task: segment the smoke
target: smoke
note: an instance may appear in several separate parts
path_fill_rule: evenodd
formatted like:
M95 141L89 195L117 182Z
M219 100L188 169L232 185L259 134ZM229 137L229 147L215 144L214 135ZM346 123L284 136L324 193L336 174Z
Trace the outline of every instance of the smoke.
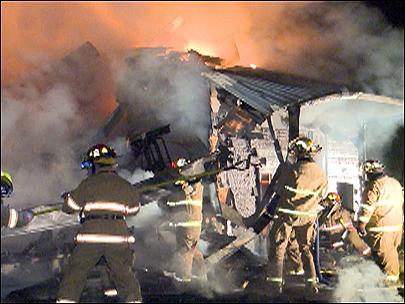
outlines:
M385 276L375 263L356 256L350 256L342 259L341 264L342 268L339 272L338 277L338 283L334 293L334 298L336 302L344 303L357 302L365 303L370 302L376 303L387 302L393 303L394 302L402 303L403 299L398 293L396 289L390 289L384 288L384 280Z
M30 74L24 79L7 87L2 87L1 96L1 167L12 175L13 179L15 195L7 201L18 207L41 204L60 200L60 194L71 189L76 186L82 178L79 164L84 151L88 148L86 141L103 114L109 106L108 99L111 94L111 83L108 78L108 71L103 65L94 47L89 44L84 45L64 58L60 61L46 64L40 69Z
M199 74L206 69L205 65L199 64L192 55L182 60L180 58L181 54L174 52L155 54L148 52L140 52L127 58L128 68L117 74L118 102L132 105L130 112L132 128L139 132L170 124L171 135L182 142L195 140L195 138L206 144L208 137L208 130L210 122L209 97L209 88L206 80Z
M403 108L400 104L396 105L384 104L378 102L378 97L374 100L370 97L362 99L335 99L331 98L319 104L304 106L301 109L300 123L304 125L319 128L329 137L339 140L351 140L355 145L358 150L360 158L369 158L384 159L386 151L384 147L388 145L392 137L399 125L403 125Z
M23 100L16 100L11 96L7 96L7 92L2 92L1 113L1 145L2 153L1 164L2 170L7 170L12 174L16 196L10 198L10 202L21 208L25 203L36 201L36 203L47 202L57 199L61 193L67 190L64 186L69 185L74 185L74 181L77 176L75 169L79 166L74 161L74 149L66 143L72 141L69 137L71 124L81 123L77 118L77 108L73 102L74 98L69 88L62 84L57 84L45 93L41 94L34 88L30 88L31 90ZM36 105L41 106L39 110Z
M85 41L90 41L104 52L135 47L169 46L179 50L194 48L203 53L223 57L229 65L239 64L247 66L252 62L261 67L318 79L359 85L365 91L403 98L403 29L396 29L389 25L378 10L360 2L347 2L285 3L281 2L235 3L66 3L9 3L2 3L2 84L14 80L26 70L32 68L44 58L56 58Z
M358 86L365 91L403 98L403 29L396 29L387 24L380 13L360 2L285 3L281 2L240 3L170 3L48 2L1 2L2 42L1 70L2 78L2 161L2 168L10 171L14 177L18 195L10 201L54 200L62 192L78 183L81 173L75 171L79 156L86 147L83 134L93 127L113 108L114 82L106 77L96 77L113 71L122 93L121 102L136 103L141 125L172 122L173 133L188 138L197 136L202 142L206 143L209 120L209 109L206 96L208 92L199 78L200 67L191 62L182 68L164 56L156 61L144 56L139 56L137 69L127 70L119 66L96 69L101 55L89 50L83 62L74 55L60 65L55 77L51 63L87 40L93 42L103 55L110 59L117 55L122 65L122 51L130 48L164 46L179 50L193 48L205 54L223 57L227 65L247 65L253 63L260 67L321 80ZM27 81L22 88L14 84L39 68L42 72ZM96 61L88 60L89 56L98 57Z

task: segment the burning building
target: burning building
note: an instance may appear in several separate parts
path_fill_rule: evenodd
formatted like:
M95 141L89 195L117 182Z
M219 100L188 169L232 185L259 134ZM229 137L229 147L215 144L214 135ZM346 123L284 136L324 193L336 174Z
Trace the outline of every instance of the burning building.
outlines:
M319 82L251 67L221 68L221 60L193 52L172 52L165 48L133 49L126 58L124 71L117 75L117 107L95 134L86 135L86 140L79 140L88 144L106 140L122 145L120 167L130 173L128 179L139 168L147 172L153 172L154 177L137 185L143 191L142 198L144 204L164 201L170 192L176 191L171 182L171 162L181 157L193 160L200 159L215 151L219 157L214 159L226 170L209 172L204 203L207 228L214 226L213 231L218 235L245 237L239 246L233 248L232 254L246 243L254 255L265 258L266 252L260 249L264 242L253 233L243 234L250 227L254 225L267 202L265 198L279 164L285 161L288 142L302 132L325 147L317 160L327 173L329 181L328 191L339 191L348 209L357 210L361 191L361 178L358 164L364 157L366 138L364 127L372 117L357 114L371 106L386 119L397 119L396 113L403 111L403 101L394 98L364 93L347 86ZM2 233L2 240L56 229L60 231L51 237L63 242L54 247L66 247L64 228L75 229L77 222L75 218L56 212L37 217L28 227ZM2 260L2 279L14 278L14 286L29 287L32 282L19 283L12 268L19 256L6 256ZM51 279L60 273L67 253L56 250L54 255L50 257L54 266L46 268L47 278ZM135 229L135 234L142 244L147 238L140 233L150 234L150 221L141 219L127 220ZM212 246L206 253L209 261L220 262L225 255L218 255L218 247ZM153 268L153 263L140 253L142 269ZM31 266L46 265L47 261L36 260ZM163 211L155 207L153 216L158 218ZM79 50L93 50L92 46L88 44ZM212 241L211 236L205 239L208 244ZM146 192L144 185L151 186ZM147 243L154 249L156 244ZM153 262L160 256L157 252ZM210 171L204 167L202 171Z

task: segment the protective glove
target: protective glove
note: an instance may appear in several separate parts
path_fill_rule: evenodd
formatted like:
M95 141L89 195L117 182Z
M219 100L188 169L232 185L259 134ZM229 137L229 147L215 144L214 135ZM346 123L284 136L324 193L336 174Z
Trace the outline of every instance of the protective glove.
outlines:
M30 223L32 220L34 216L34 214L32 210L30 209L27 209L19 211L19 213L17 227L22 227Z

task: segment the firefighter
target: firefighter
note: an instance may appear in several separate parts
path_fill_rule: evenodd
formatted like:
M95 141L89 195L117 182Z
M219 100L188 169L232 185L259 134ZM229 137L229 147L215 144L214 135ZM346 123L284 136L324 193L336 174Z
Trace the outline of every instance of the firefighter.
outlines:
M399 270L398 247L401 242L403 230L403 192L401 184L395 179L385 174L383 164L377 160L367 160L362 164L362 168L365 174L367 179L362 197L359 213L359 231L371 248L373 258L386 275L385 283L388 285L396 285L399 281Z
M76 246L72 254L70 262L62 280L58 296L58 303L70 303L79 301L89 272L93 269L100 259L104 258L121 300L127 302L138 303L142 301L139 283L132 270L133 253L130 246L136 241L130 233L125 221L125 216L134 216L139 212L140 206L137 192L131 184L117 174L116 154L113 148L99 143L89 149L81 165L82 169L87 169L88 177L80 183L77 188L64 196L64 205L62 210L67 213L79 212L82 225L75 238Z
M13 192L13 183L11 175L5 171L1 171L1 227L16 228L22 227L26 225L32 221L33 217L33 212L27 209L18 211L3 204L3 198L10 197Z
M169 225L175 229L176 235L176 250L173 261L174 271L174 279L179 282L184 283L190 283L193 276L193 269L195 274L195 278L202 280L206 280L206 275L204 258L198 247L198 242L201 234L202 220L203 185L200 180L195 181L181 182L182 192L174 194L170 197L167 204L172 210L173 214ZM176 164L181 168L185 163L184 159L180 159Z
M353 224L353 214L348 210L343 208L341 202L341 198L339 194L331 191L320 204L324 208L320 216L319 221L320 231L326 233L331 241L331 247L334 249L341 247L347 242L357 250L363 256L371 256L371 248L362 240Z
M276 193L279 198L277 213L277 217L269 235L270 244L267 281L280 293L282 292L284 258L287 246L293 232L297 241L301 255L306 281L306 287L312 292L318 293L316 271L311 251L311 247L314 241L315 235L315 226L317 215L318 204L324 194L327 184L327 179L325 174L319 166L314 161L313 156L318 153L321 149L320 145L315 145L312 140L306 137L301 136L289 143L289 153L293 153L296 159L296 162L285 167L281 174Z

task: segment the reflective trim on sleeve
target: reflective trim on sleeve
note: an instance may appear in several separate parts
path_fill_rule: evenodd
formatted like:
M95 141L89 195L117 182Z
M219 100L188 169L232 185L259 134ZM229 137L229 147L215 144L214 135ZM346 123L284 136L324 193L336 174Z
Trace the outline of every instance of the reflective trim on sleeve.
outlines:
M288 214L305 217L316 217L317 215L317 210L303 211L292 210L290 209L279 208L278 211L282 213Z
M181 200L183 201L171 202L167 202L167 205L171 207L179 206L190 205L202 207L202 200Z
M119 212L126 215L136 213L140 208L139 206L131 207L121 203L111 202L89 202L84 206L84 210L85 212L98 211L102 211Z
M72 209L76 211L79 211L81 208L73 199L70 194L70 192L67 197L67 205Z
M307 281L308 282L318 282L318 281L317 277L312 277L314 278L307 278L306 282Z
M366 255L365 256L369 254L370 254L371 250L371 249L369 246L368 248L362 251L362 255Z
M170 222L169 225L171 227L176 227L174 228L181 227L185 227L183 228L192 227L200 227L202 225L201 221L189 221L187 222L180 222L176 223Z
M313 196L318 195L319 191L314 191L306 189L298 189L291 187L287 185L285 187L286 191L287 190L294 193L309 196L307 195L311 195Z
M400 224L401 225L388 226L376 227L372 227L368 229L371 232L392 232L401 231L402 229L402 225Z
M18 222L18 212L14 209L10 208L9 211L9 218L7 227L12 228L16 227L16 226Z
M132 236L119 236L115 235L95 234L80 234L80 233L76 235L75 240L76 243L102 243L111 244L130 243L135 243L135 238Z
M387 275L386 277L386 281L395 282L399 280L399 275Z
M124 214L128 215L135 214L140 210L140 206L131 207L127 206L126 207L126 213Z
M371 216L366 217L368 216L360 216L359 218L359 222L360 221L364 223L368 223L371 217Z

